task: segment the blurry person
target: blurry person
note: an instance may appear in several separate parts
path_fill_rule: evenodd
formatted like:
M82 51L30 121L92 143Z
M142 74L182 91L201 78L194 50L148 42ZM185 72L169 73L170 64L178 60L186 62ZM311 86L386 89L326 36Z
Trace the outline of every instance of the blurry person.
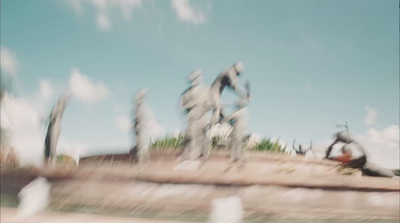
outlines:
M364 175L370 176L385 177L396 177L395 171L380 167L370 163L367 158L367 154L364 148L347 134L343 132L341 132L336 135L337 137L335 141L331 144L326 153L325 158L332 160L338 161L344 164L345 167L355 168L356 169L360 169ZM333 146L343 141L346 145L343 145L341 150L342 154L336 157L331 157L330 154L333 150ZM358 157L354 157L351 149L350 145L353 145L358 148L362 155Z
M59 138L61 131L61 120L63 116L66 106L70 100L71 96L66 94L65 94L63 95L62 95L57 103L53 108L51 112L48 120L49 122L48 128L45 140L45 150L44 157L45 155L45 160L48 164L49 160L52 160L52 165L54 166L56 162L57 148L57 146Z
M190 84L189 88L184 91L181 96L180 101L181 108L184 109L185 113L189 113L192 108L197 105L204 102L203 101L207 98L201 97L203 95L199 95L199 93L204 93L204 90L205 92L207 87L203 82L203 78L202 71L198 69L189 74L188 79L189 84Z
M336 140L330 145L326 153L325 159L329 159L339 161L345 164L346 164L350 163L353 158L349 144L355 143L355 139L354 141L350 136L349 132L345 131L341 131L335 134ZM341 155L337 157L330 157L334 145L338 144L339 143L345 143L345 144L342 148L342 155ZM365 151L362 150L360 151L364 154L358 159L362 160L364 159L366 163L366 155Z
M137 147L135 144L132 149L131 148L129 152L130 160L134 163L138 163L138 156Z
M248 89L248 93L246 93L246 97L242 98L237 102L236 107L236 111L226 117L223 118L221 122L223 123L230 122L233 127L232 135L231 140L230 147L232 150L232 158L231 162L234 163L240 161L242 165L244 162L243 151L245 147L245 140L249 135L247 131L249 119L248 121L248 110L247 106L249 102L250 98L250 94ZM247 85L248 87L248 82Z
M341 155L335 157L331 157L327 152L326 157L328 159L335 160L347 165L348 164L357 159L353 159L353 156L349 145L347 144L345 144L341 149ZM361 155L363 156L357 158L362 164L363 166L366 162L366 157L365 155Z
M292 147L295 152L297 155L301 155L306 156L309 151L311 155L315 157L315 155L312 149L312 140L310 143L310 147L304 149L302 145L300 143L296 149L295 144L295 140L293 140Z
M146 117L145 110L144 105L145 107L145 101L148 94L148 90L149 89L145 88L138 91L135 95L134 118L134 137L136 142L136 146L134 147L134 151L132 151L131 155L134 156L133 159L140 164L144 164L144 162L149 161L150 157L149 151L149 139L145 133Z
M239 87L238 82L238 78L244 71L244 66L242 62L236 62L228 69L222 71L215 80L212 85L217 85L219 88L219 94L221 95L225 87L228 87L232 89L241 97L247 97L247 92L243 89Z
M208 157L209 144L207 134L207 130L210 122L207 118L206 114L211 107L208 107L206 102L207 98L208 87L203 84L202 79L202 74L201 70L196 70L189 75L188 79L191 85L189 89L184 92L181 97L181 106L184 110L186 114L188 124L185 135L185 145L183 156L183 160L196 160L201 157L205 158Z
M208 140L204 132L207 128L214 125L224 116L223 114L221 102L221 95L226 86L232 89L243 98L247 97L248 95L245 90L239 88L238 81L238 76L244 72L244 66L242 62L236 62L230 68L223 71L219 74L210 87L208 87L202 83L202 74L200 70L196 70L189 76L189 80L191 83L191 87L182 94L181 101L181 107L186 111L188 119L187 138L185 140L188 146L184 151L184 158L191 157L192 161L202 156L208 157ZM214 110L211 121L206 120L205 114L210 110ZM198 135L199 137L194 142L193 139ZM199 145L203 144L199 149Z
M213 106L217 108L213 115L211 122L211 126L218 122L219 118L223 118L224 114L221 104L221 96L224 89L228 87L234 90L239 96L243 98L247 96L247 92L239 87L238 81L238 77L244 72L244 66L242 62L236 62L228 69L222 71L217 77L212 84L210 90L210 102Z

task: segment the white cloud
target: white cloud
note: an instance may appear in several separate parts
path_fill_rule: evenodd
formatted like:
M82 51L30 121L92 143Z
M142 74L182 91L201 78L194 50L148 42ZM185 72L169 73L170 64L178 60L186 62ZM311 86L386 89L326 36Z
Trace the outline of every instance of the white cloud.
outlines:
M13 76L17 75L16 74L17 68L18 63L17 58L14 52L6 47L1 46L0 52L1 64L1 71L8 75Z
M1 126L6 129L9 134L12 138L11 140L18 147L32 146L34 151L37 147L40 151L41 143L42 143L40 139L44 128L43 123L49 112L48 102L52 98L53 92L53 88L50 81L46 80L41 80L39 89L31 98L16 97L8 93L5 94L2 102L1 111Z
M119 130L120 130L125 133L128 133L132 128L132 123L131 119L130 119L126 116L122 115L118 115L115 119L116 124Z
M74 0L70 1L76 13L80 16L84 14L84 5L94 8L96 11L96 23L98 28L103 31L107 31L112 28L112 24L110 18L110 14L117 10L122 14L124 19L128 21L132 21L132 16L134 8L140 8L142 4L142 0Z
M119 4L117 4L121 9L125 18L130 21L132 20L132 12L134 8L139 7L142 5L142 1L140 0L119 0Z
M189 2L189 0L172 0L172 7L175 11L176 12L179 19L185 22L191 23L194 24L202 24L207 20L203 11L196 7L193 7ZM210 8L210 5L207 6Z
M40 83L40 96L43 100L47 101L48 100L52 97L54 92L51 82L47 80L41 80Z
M1 127L7 129L9 145L14 148L18 158L22 165L33 165L40 166L43 158L44 129L41 120L43 120L43 116L29 101L24 98L17 98L11 95L6 94L3 99L1 109Z
M79 71L77 68L73 68L71 74L69 83L70 85L70 89L73 95L74 96L78 99L86 103L95 103L105 99L110 96L110 90L101 82L95 82L90 79Z
M372 108L373 107L366 106L365 109L367 113L366 116L365 120L365 124L368 126L372 126L372 125L376 124L376 120L378 113L376 109Z
M96 24L98 29L102 31L109 31L112 29L112 25L116 19L111 20L110 18L117 18L114 16L118 11L124 20L130 22L132 21L133 11L138 8L141 8L143 1L141 0L67 0L74 10L80 18L85 12L86 7L94 9L96 17L95 18ZM206 13L203 11L210 11L212 7L212 3L213 2L209 1L201 8L196 5L192 5L188 0L172 0L171 3L172 8L176 13L178 18L184 22L191 23L196 25L205 23L206 19ZM157 29L159 33L163 30L158 25ZM154 6L154 0L149 2Z
M40 121L43 117L43 114L40 114L36 108L25 98L17 98L7 93L6 93L2 99L1 114L1 126L11 130L20 132L21 131L31 131L40 128Z
M92 4L94 4L97 8L102 9L106 9L107 7L107 3L111 1L103 0L91 0L88 2L92 2Z
M98 13L96 21L97 26L100 30L107 31L111 30L111 23L109 18L108 15L102 12L101 12L99 13Z
M400 162L399 158L400 154L399 149L399 135L400 133L398 125L392 125L380 131L374 128L370 128L365 134L356 135L355 137L358 142L367 150L369 156L368 157L371 162L384 167L389 168L393 168L400 169Z
M59 86L55 87L52 81L46 79L42 79L39 83L39 88L35 93L31 95L28 99L33 108L35 108L38 112L44 116L48 115L49 111L53 105L53 104L50 103L55 103L55 96L60 94L64 87L66 86ZM25 99L22 97L20 97L20 99Z

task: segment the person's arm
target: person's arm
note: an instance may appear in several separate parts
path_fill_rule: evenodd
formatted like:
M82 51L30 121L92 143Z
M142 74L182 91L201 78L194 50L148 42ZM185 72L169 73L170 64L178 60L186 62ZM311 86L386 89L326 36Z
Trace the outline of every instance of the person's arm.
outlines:
M298 153L298 151L295 147L295 140L294 138L292 145L293 150L297 153Z
M333 159L329 157L331 152L332 152L333 148L334 145L338 143L338 140L335 140L329 147L326 153L326 154L325 158L328 159Z
M183 109L186 110L191 108L195 106L197 103L197 102L192 100L188 102L187 102L183 105L182 106Z
M240 96L244 98L249 96L247 92L243 89L239 87L238 81L237 77L232 77L230 81L230 87Z
M191 92L192 91L188 91L186 92L181 96L180 107L184 110L190 109L190 108L194 107L194 106L197 102L194 100L193 99L190 94Z

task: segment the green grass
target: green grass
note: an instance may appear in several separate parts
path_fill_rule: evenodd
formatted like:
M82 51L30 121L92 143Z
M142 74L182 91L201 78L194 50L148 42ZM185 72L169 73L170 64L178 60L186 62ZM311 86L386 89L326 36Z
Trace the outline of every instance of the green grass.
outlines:
M173 150L182 148L184 145L184 136L185 135L181 134L177 137L166 137L162 139L156 141L152 143L151 147L153 150L162 149L169 149ZM252 148L249 148L249 150L254 151L267 151L277 153L282 153L287 149L279 144L279 140L273 141L270 139L262 139L261 141ZM211 149L214 150L220 149L221 145L225 145L227 140L222 138L218 136L212 138L211 143Z
M283 153L285 149L285 147L283 147L279 144L279 140L273 141L270 139L262 139L262 141L255 146L252 150L257 151L268 151L278 153Z
M152 149L166 149L164 148L173 149L178 149L182 147L184 143L184 137L181 133L177 138L175 137L165 137L162 139L155 141L151 146Z

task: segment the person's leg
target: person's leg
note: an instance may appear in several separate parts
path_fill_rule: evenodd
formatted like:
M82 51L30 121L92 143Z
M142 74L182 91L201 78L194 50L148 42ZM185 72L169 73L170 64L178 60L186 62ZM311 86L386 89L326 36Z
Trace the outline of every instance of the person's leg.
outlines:
M195 125L196 127L196 122L195 118L193 114L193 108L187 115L187 128L185 134L185 145L183 157L183 160L191 160L193 159L193 155L196 145L195 139L196 139L195 133L196 135L196 130Z
M362 172L366 175L370 176L383 177L395 177L394 171L384 168L372 164L368 164L368 163L362 168Z
M48 160L49 156L50 158L51 144L51 137L52 127L52 123L50 123L48 129L45 140L45 146L44 157Z
M191 147L191 160L196 160L201 157L202 153L202 145L204 144L202 141L202 130L200 124L198 120L194 120L192 125L191 126L191 135L192 133L191 139L191 143L190 141Z
M184 139L184 145L182 156L183 160L189 160L191 155L192 133L191 134L189 127L187 130L186 128Z
M50 148L50 159L53 167L55 167L57 160L57 146L61 130L60 122L58 121L56 121L52 129L51 139Z
M360 169L366 164L367 160L367 159L365 155L362 156L356 159L354 159L349 163L344 166L352 168Z
M233 129L234 132L232 140L232 148L231 146L232 152L232 163L236 162L236 161L240 160L241 156L241 148L243 137L241 137L241 135L238 131L237 129Z
M200 130L199 143L200 147L201 145L201 155L203 160L204 160L208 159L209 155L210 140L209 139L208 132L209 134L209 127L210 121L205 114L204 114L200 120L199 121L200 126L199 132Z
M142 164L144 159L143 158L143 149L142 136L140 132L136 135L136 145L137 149L138 159L137 159L139 164Z
M130 161L133 163L137 163L138 161L138 155L137 146L134 146L130 151L129 153L130 157Z
M198 145L200 152L200 157L204 158L206 155L206 139L205 132L206 131L202 130L198 132L200 133L199 134L196 139L197 139L197 141L196 145Z

